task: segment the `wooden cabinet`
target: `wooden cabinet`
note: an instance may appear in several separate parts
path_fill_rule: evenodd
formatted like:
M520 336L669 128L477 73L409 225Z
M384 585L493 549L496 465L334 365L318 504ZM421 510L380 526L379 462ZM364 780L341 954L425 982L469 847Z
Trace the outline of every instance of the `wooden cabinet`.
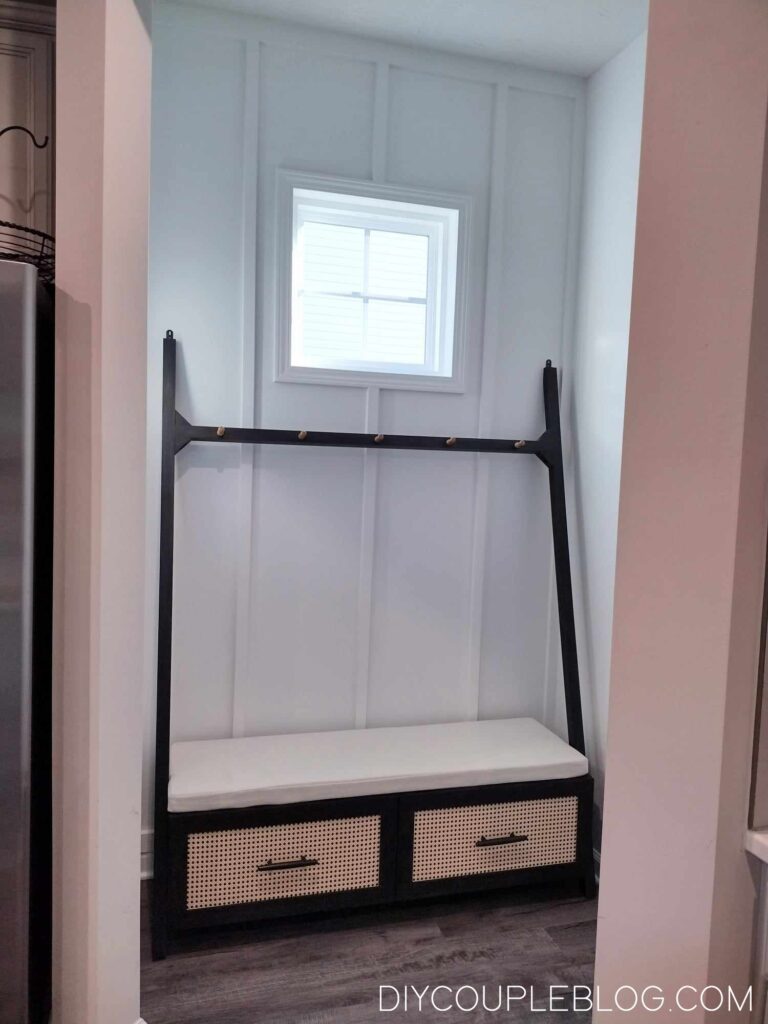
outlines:
M0 130L10 125L20 125L30 129L41 142L47 135L51 141L44 149L36 148L29 137L19 132L9 133L0 138L0 219L50 233L54 233L54 190L53 141L54 119L53 99L54 77L54 10L21 3L4 3L0 1Z

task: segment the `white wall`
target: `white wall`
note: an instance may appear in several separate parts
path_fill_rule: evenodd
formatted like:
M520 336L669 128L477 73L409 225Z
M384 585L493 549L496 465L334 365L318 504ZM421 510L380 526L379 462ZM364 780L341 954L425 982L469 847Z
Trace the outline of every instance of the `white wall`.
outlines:
M536 437L544 429L540 375L546 357L569 370L581 154L583 84L577 79L300 29L243 16L161 5L155 22L150 326L149 521L157 520L161 337L171 327L181 342L179 408L191 421L296 428ZM418 453L188 447L178 459L173 734L186 738L531 714L557 714L558 659L552 656L551 543L546 471L537 460ZM274 184L280 167L458 192L472 197L466 392L456 395L274 382L275 292ZM150 625L154 629L157 538L154 526L149 546ZM151 777L151 722L147 724L146 779Z
M646 37L645 33L587 80L585 157L572 420L575 491L575 538L580 571L577 577L581 585L581 661L584 680L590 691L591 719L586 723L592 770L596 779L596 803L602 804L606 744L620 472L635 233L644 79Z

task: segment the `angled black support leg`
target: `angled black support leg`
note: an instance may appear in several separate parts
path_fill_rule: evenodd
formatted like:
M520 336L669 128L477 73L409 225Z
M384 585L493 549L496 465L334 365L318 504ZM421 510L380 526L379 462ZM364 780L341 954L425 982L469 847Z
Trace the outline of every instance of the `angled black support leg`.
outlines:
M572 589L561 436L557 371L548 360L543 372L543 382L547 447L546 454L539 456L548 465L555 568L568 735L570 745L584 754L585 748Z
M175 457L176 343L172 333L168 330L163 342L162 454L161 469L159 589L156 736L154 808L154 875L152 887L152 954L155 959L163 959L167 953L168 935L168 903L170 888L170 857L168 827L168 794L170 737L173 580Z

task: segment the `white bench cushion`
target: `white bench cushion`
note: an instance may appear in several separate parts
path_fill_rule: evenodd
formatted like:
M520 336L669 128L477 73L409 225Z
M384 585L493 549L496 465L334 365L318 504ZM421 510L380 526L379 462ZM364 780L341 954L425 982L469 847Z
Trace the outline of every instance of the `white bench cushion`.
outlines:
M172 812L198 811L467 786L570 778L588 773L587 759L534 719L514 719L407 726L173 743L171 750L168 808Z

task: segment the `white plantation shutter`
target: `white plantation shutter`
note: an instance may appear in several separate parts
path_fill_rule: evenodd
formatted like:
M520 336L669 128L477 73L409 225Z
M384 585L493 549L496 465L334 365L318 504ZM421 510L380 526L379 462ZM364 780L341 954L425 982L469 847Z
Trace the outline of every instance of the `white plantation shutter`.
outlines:
M399 233L391 231L370 230L368 286L370 292L378 296L388 296L406 299L411 298L426 301L429 239L427 235Z
M429 237L425 235L409 234L371 230L369 235L367 336L366 355L372 361L387 361L403 364L423 365L426 360L426 320Z
M454 296L457 211L391 201L296 189L294 193L292 283L291 365L324 369L410 374L451 374L452 317L441 308ZM453 266L453 281L445 285L445 270ZM451 232L443 226L447 214L453 218ZM447 349L440 331L447 335L450 328Z
M301 284L298 291L304 361L306 365L323 366L335 362L373 362L424 365L426 357L426 319L429 236L306 220L301 226L299 243Z

